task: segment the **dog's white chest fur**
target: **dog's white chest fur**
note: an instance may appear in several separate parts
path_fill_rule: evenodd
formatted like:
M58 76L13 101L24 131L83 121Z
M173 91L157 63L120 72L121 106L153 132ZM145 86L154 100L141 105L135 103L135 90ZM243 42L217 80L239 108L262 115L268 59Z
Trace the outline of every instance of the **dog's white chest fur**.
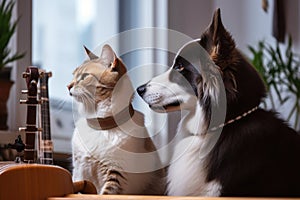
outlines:
M221 185L216 181L206 182L205 156L203 159L201 153L201 148L205 141L201 137L196 135L197 136L189 136L185 138L178 143L175 148L170 167L168 173L168 195L177 196L220 196Z

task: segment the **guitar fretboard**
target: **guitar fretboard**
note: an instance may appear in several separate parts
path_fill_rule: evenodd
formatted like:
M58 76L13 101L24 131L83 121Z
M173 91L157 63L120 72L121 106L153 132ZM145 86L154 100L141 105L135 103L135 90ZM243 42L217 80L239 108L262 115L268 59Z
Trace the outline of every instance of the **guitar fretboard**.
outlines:
M41 112L42 130L42 134L40 144L40 150L41 154L40 161L43 164L53 164L53 145L51 139L50 117L49 105L48 84L49 73L43 73L42 77L40 79L40 85L41 103L42 101L41 108Z
M29 163L33 163L35 160L35 136L38 129L37 130L36 121L36 113L37 109L36 106L38 105L37 94L37 87L39 75L38 70L36 67L28 67L25 73L23 73L23 77L26 78L27 87L28 91L24 92L28 94L27 99L28 100L22 101L21 99L21 103L23 103L27 104L27 111L26 128L24 128L26 135L25 143L24 156L24 162ZM23 130L23 128L20 129Z

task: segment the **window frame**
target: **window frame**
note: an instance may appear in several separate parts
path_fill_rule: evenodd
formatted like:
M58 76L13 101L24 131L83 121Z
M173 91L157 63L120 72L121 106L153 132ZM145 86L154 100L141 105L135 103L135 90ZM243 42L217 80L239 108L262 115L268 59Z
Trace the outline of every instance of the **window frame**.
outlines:
M8 116L8 121L7 121L10 131L17 131L21 127L26 125L25 121L26 119L26 106L20 104L20 99L26 98L21 94L21 90L26 89L26 85L24 79L22 78L22 74L26 69L27 66L31 66L32 60L32 0L17 0L16 3L15 9L13 13L13 20L19 19L15 34L10 44L11 48L19 52L25 52L26 54L23 58L18 60L12 64L12 69L11 80L15 82L11 89L7 107L9 115Z

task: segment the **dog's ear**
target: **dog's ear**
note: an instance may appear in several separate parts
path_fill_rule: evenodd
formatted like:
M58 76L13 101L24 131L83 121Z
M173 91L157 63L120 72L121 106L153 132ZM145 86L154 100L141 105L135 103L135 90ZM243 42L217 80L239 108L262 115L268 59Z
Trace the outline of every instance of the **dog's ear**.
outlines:
M209 27L209 31L212 37L212 41L214 45L218 45L219 42L221 38L220 38L226 31L223 25L221 18L221 12L219 7L214 13L212 21Z
M224 70L230 68L231 68L236 61L234 56L235 48L235 43L231 35L225 28L222 22L220 9L217 9L214 13L211 23L201 37L200 43L203 48L207 51L210 57L213 61L220 69L222 72L223 81L226 89L233 97L235 96L237 87L235 77L233 73L234 69L230 70Z
M97 56L90 51L85 45L84 48L86 53L90 59L91 60L96 59L99 57Z
M220 9L218 8L214 13L211 24L209 26L203 34L202 34L201 38L200 43L208 52L213 60L214 60L214 62L217 56L219 60L221 58L217 55L220 55L225 56L231 53L231 52L235 47L235 43L230 34L225 28L222 22Z

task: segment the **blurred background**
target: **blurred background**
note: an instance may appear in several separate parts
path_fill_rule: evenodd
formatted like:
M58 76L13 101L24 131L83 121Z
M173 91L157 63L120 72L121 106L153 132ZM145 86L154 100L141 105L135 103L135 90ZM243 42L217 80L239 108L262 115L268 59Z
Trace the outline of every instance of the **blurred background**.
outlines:
M110 39L120 33L137 28L143 28L156 27L175 30L191 38L199 38L201 34L209 24L215 8L220 8L224 25L231 33L236 42L237 46L251 61L255 62L255 57L259 52L259 42L274 48L278 45L283 53L288 46L288 37L292 38L292 44L290 50L295 53L295 61L300 51L300 2L296 0L285 0L278 4L279 0L225 0L123 0L16 0L15 18L20 17L17 32L11 46L18 51L26 51L26 56L22 59L17 61L13 70L12 78L15 82L8 102L9 114L8 126L10 131L14 131L25 122L25 109L18 103L21 96L20 91L25 88L25 83L21 76L26 67L30 65L38 66L52 72L53 76L49 81L51 124L55 152L71 153L70 141L74 127L74 121L72 115L72 101L65 86L72 80L72 71L83 62L86 56L83 50L83 44L92 49L96 49ZM127 52L126 54L120 55L129 70L137 73L130 73L135 87L166 70L172 62L173 54L155 49ZM137 95L134 101L134 107L146 114L146 122L150 132L154 133L160 132L156 145L161 146L172 140L180 115L176 114L157 114L152 112ZM295 93L290 94L285 87L279 89L279 93L273 90L270 84L270 91L274 94L272 100L266 100L265 107L274 108L294 127L299 130L300 126L297 122L299 114L299 87ZM280 39L274 37L274 25L279 21L283 21L284 37ZM149 39L155 43L157 37L163 38L166 46L173 42L165 35L156 36L154 32ZM121 41L113 47L117 53L129 42L134 43L137 38L132 38L125 44ZM150 63L159 64L145 71L138 70L138 67L146 65ZM299 68L296 61L296 71L294 71L296 83L300 76ZM272 80L275 77L266 77ZM278 93L284 96L278 97Z

